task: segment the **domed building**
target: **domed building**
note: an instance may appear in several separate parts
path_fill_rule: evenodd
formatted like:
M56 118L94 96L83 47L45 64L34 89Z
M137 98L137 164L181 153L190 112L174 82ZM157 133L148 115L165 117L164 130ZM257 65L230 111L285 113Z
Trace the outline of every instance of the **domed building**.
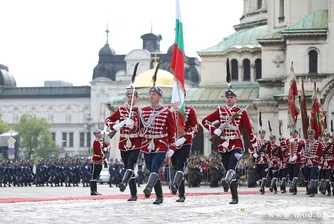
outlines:
M16 83L15 79L9 71L7 66L0 64L0 86L7 87L16 87Z
M232 80L232 86L238 90L238 103L242 105L249 105L248 109L253 127L258 131L258 114L262 111L262 121L264 125L270 120L274 135L278 135L279 121L283 124L283 133L284 137L289 137L287 106L288 94L291 82L292 75L290 70L292 62L297 79L297 86L300 96L302 80L304 81L308 112L310 114L313 85L315 81L319 88L323 111L327 118L327 128L330 120L334 120L334 107L330 106L334 104L334 65L331 61L334 44L334 36L331 30L334 24L331 17L334 13L333 0L280 0L276 1L262 0L244 0L244 11L239 24L234 26L235 32L215 45L197 52L201 58L201 81L197 90L211 87L213 89L217 87L226 88L226 61L229 57ZM298 130L302 126L299 115L297 123ZM216 105L209 105L208 111L213 111ZM218 89L214 95L223 95ZM263 126L270 135L267 125ZM215 147L205 146L211 149ZM198 119L201 120L202 114Z

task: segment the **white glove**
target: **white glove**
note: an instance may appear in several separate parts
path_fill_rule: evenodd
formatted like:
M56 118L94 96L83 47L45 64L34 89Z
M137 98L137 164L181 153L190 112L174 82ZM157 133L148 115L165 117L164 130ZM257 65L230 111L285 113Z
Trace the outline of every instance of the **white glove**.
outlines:
M173 156L174 152L173 150L169 149L168 150L166 154L167 158L168 156L169 158Z
M119 131L125 124L125 120L123 121L118 124L113 126L113 128L115 131Z
M175 143L175 144L177 147L183 144L186 140L184 137L182 137L178 139Z
M297 156L295 155L292 157L290 157L290 161L293 162L297 159Z
M132 129L134 125L134 121L132 119L128 118L127 117L125 124L125 125L131 129Z
M254 148L258 148L258 143L256 141L253 145L252 143L252 147Z
M258 158L258 154L256 153L254 153L253 156L255 159Z
M218 127L214 132L215 135L220 136L222 132Z

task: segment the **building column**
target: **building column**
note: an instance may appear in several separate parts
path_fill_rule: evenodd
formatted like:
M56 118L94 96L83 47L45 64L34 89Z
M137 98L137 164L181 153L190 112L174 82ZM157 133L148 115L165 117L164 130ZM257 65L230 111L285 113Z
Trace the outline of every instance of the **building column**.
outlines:
M255 63L251 63L250 68L250 82L253 83L255 82Z
M241 65L243 64L239 65L238 77L238 81L239 83L243 81L243 75L244 77L243 70L243 65Z

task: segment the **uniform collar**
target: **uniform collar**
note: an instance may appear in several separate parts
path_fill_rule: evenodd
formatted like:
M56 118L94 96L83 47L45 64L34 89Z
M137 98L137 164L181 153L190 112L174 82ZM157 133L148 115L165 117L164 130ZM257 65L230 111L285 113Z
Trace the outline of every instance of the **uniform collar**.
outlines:
M235 104L231 107L229 107L226 103L226 107L230 110L233 110L236 106L236 104Z
M161 106L161 104L153 105L152 103L150 106L151 108L156 110L160 108Z

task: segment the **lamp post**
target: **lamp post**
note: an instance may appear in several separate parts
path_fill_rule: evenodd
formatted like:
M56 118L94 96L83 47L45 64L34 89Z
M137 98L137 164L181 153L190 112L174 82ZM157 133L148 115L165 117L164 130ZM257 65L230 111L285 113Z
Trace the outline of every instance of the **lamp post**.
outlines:
M88 135L86 135L88 139L88 136L91 136L91 129L93 121L93 118L92 118L90 113L86 115L85 118L85 128L88 132ZM87 140L88 144L88 155L90 155L90 144L91 140L89 137L90 141L88 142Z

